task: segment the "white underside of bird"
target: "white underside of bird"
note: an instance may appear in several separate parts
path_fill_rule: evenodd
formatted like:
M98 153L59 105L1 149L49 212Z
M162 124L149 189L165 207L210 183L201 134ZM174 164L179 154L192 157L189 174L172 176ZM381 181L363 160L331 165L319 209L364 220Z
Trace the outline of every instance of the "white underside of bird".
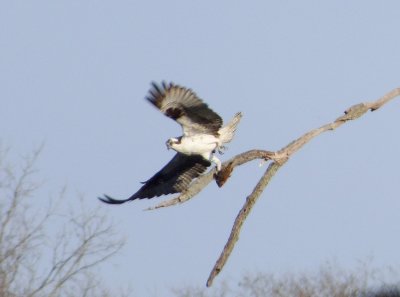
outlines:
M227 125L218 130L218 136L213 135L209 134L196 134L192 136L183 136L176 138L170 138L166 143L168 149L172 149L178 152L182 153L186 155L199 155L203 157L203 158L212 162L216 165L217 171L221 171L221 162L215 155L216 152L222 153L225 148L224 144L225 144L231 141L234 135L234 133L242 115L241 113L237 113L228 125Z
M212 135L207 135L198 135L190 137L175 138L171 138L167 143L167 147L173 149L178 152L182 153L186 155L200 155L205 159L211 161L217 165L217 171L221 170L221 162L218 158L214 156L214 152L218 149L222 147L222 144L218 138Z

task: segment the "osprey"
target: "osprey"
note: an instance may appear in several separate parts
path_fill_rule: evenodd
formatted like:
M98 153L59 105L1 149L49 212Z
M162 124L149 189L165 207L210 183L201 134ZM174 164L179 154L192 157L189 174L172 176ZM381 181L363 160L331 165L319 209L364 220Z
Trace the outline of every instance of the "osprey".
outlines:
M224 145L232 140L237 126L242 116L239 111L234 117L226 126L222 127L223 122L220 116L208 107L192 90L170 83L163 82L160 86L153 82L149 94L146 99L163 113L177 122L182 126L183 132L182 136L168 139L166 143L167 148L175 150L177 152L170 162L146 182L137 192L127 199L122 200L118 200L106 195L99 200L109 204L118 204L137 199L152 198L157 196L182 192L187 189L192 181L205 172L212 162L216 165L217 171L221 171L221 162L215 155L216 151L222 153L224 149Z

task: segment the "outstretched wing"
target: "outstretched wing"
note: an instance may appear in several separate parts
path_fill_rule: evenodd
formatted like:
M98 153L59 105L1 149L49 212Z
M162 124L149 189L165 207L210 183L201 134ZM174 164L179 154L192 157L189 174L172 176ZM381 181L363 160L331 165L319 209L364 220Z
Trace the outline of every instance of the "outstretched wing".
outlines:
M212 164L207 160L200 156L196 155L191 156L177 153L170 162L166 165L143 185L137 192L127 199L122 200L118 200L104 194L104 198L99 197L100 200L109 204L118 204L137 199L151 198L162 195L177 193L179 193L187 189L192 180L196 178L200 175L205 172L207 168Z
M184 135L189 136L195 134L209 134L218 135L218 131L221 127L223 122L220 116L208 107L192 90L170 83L162 82L161 86L153 82L149 94L149 95L145 98L167 116L175 120L182 126Z

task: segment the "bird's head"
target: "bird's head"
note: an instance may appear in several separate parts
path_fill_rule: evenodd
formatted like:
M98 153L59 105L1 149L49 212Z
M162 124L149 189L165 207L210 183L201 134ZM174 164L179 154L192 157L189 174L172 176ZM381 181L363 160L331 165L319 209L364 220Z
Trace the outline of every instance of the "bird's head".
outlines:
M168 150L172 148L173 150L174 148L177 144L180 144L181 140L180 142L180 138L171 138L166 141L166 145Z

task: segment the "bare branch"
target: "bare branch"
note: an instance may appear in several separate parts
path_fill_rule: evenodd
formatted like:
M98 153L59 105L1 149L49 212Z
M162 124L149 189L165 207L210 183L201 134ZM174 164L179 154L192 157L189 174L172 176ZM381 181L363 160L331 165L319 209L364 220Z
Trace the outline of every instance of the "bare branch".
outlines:
M264 174L255 187L252 192L246 199L245 205L242 208L236 218L229 238L220 257L217 261L208 279L207 284L208 287L211 286L213 280L219 273L222 269L231 253L238 239L241 228L244 222L257 200L260 196L264 189L278 170L283 164L279 165L278 163L274 162L269 165L269 166Z
M215 277L220 273L233 249L235 244L238 240L240 231L243 224L249 213L262 192L276 172L286 163L285 159L281 157L279 165L276 161L270 164L268 168L257 184L252 193L248 196L244 205L237 216L227 242L220 256L211 272L207 282L207 286L211 286ZM288 158L300 149L305 144L309 142L310 140L324 132L335 129L350 120L357 119L369 110L374 111L400 94L400 88L399 88L392 91L376 101L375 102L358 104L351 107L345 111L345 115L340 117L333 122L311 131L305 134L282 149L278 153L279 157L285 156Z
M68 228L64 229L60 235L53 250L53 261L51 266L45 277L43 277L41 282L28 296L42 295L42 291L46 290L48 296L59 296L59 292L65 288L65 284L74 282L76 276L85 274L90 268L94 267L108 259L120 250L124 244L124 240L117 240L114 235L112 225L108 224L104 216L100 216L95 212L85 212L85 214L79 216L72 211L67 219ZM71 230L74 234L75 242L71 243Z
M6 163L6 156L0 146L0 201L0 296L26 296L30 297L41 296L74 296L78 295L95 296L111 296L100 288L92 286L95 281L99 283L96 279L89 279L91 270L105 261L120 250L124 243L114 232L113 226L104 215L100 214L99 209L89 210L85 209L82 198L81 206L78 210L70 208L69 214L65 214L65 208L60 207L65 193L65 188L57 198L49 200L49 207L36 210L30 199L40 184L32 181L35 172L34 165L40 150L35 151L32 155L25 158L23 166L18 170ZM60 231L49 226L62 226Z

